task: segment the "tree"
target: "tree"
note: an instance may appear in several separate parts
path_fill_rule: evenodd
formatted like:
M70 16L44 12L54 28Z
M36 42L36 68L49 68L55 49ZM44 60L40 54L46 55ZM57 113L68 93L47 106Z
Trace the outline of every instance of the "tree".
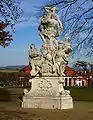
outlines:
M84 77L86 77L88 81L88 85L91 86L93 82L93 63L91 63L84 61L77 61L73 66L74 69L78 69L79 70L79 74Z
M69 35L72 41L71 40L73 47L73 52L76 53L76 51L79 52L76 50L81 50L82 52L82 48L84 49L85 47L85 50L86 54L84 55L89 55L93 54L93 48L92 50L93 46L93 0L48 0L50 1L46 2L45 6L51 6L49 7L56 6L58 8L58 12L62 20L63 26L63 35L64 37L67 33Z
M0 45L4 47L8 46L13 39L12 40L12 35L10 35L9 31L5 31L5 27L6 28L8 24L7 24L3 22L1 23L0 24Z
M88 69L88 63L84 61L77 61L73 66L73 68L80 70L87 71Z
M12 40L12 36L11 36L9 31L7 31L7 28L9 28L9 25L14 32L14 26L17 22L20 17L20 16L22 12L22 11L19 6L20 2L21 1L15 0L0 0L0 45L4 47L8 46L11 42Z

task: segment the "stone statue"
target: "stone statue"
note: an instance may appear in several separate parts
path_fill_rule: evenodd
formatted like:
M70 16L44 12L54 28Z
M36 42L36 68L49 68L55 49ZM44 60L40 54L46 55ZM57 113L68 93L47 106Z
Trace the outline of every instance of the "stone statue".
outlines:
M40 53L39 53L35 47L35 45L30 45L33 47L30 47L29 54L29 62L32 68L31 75L36 75L38 73L42 74L43 76L43 73L51 73L53 76L53 73L57 74L59 76L65 76L64 72L65 70L66 65L67 67L68 62L68 58L70 54L72 49L71 48L70 44L68 40L68 38L64 38L66 39L63 41L58 41L58 47L55 49L50 49L52 48L45 43L43 44L41 48ZM34 74L32 74L33 72Z
M34 44L31 44L29 52L29 63L32 68L31 72L31 76L35 76L34 77L41 75L42 76L56 76L54 75L61 77L65 76L64 72L66 67L68 63L68 58L72 50L70 44L70 39L71 38L67 37L62 41L62 40L59 41L55 38L57 37L61 34L62 30L62 24L58 17L56 13L56 8L54 7L45 7L45 13L41 18L41 22L39 28L41 39L42 37L43 45L41 47L40 51L37 50ZM60 88L63 88L63 81L62 84L59 85L61 85Z
M53 8L49 7L45 7L45 12L46 14L45 15L41 17L41 23L39 27L40 34L40 38L41 37L43 42L48 44L52 46L52 48L54 43L56 47L57 46L57 42L56 37L58 37L62 31L62 24L59 19L56 13L56 9L54 6Z
M54 63L53 67L53 71L56 71L59 75L60 76L65 76L64 72L65 70L66 65L67 67L68 62L68 58L72 50L70 44L68 40L70 38L65 38L65 40L63 41L59 41L58 44L58 48L55 52L54 56L53 57Z
M69 42L70 40L67 36L64 41L59 41L55 38L57 37L61 34L62 30L62 24L58 17L56 13L56 8L54 7L45 7L45 13L41 18L41 22L39 28L41 39L42 37L43 44L39 53L37 49L36 49L34 44L33 43L30 47L29 54L29 62L32 68L31 75L36 76L34 75L41 74L53 75L55 74L59 76L65 76L64 72L65 70L65 68L68 62L69 53L71 52L71 47Z
M29 63L32 69L31 70L31 79L28 81L31 82L31 89L30 91L24 90L24 94L25 94L23 97L22 107L27 108L35 108L54 109L66 109L73 108L72 96L71 98L70 93L70 92L66 90L65 91L63 86L64 82L64 78L65 74L64 73L66 65L67 67L68 61L68 57L69 57L72 50L70 44L70 39L71 38L67 37L63 40L58 41L56 37L57 37L61 34L62 30L62 24L58 17L56 13L56 8L54 7L45 7L45 13L41 18L41 20L39 28L40 36L42 40L43 43L39 52L37 48L36 48L34 44L32 44L30 45L29 54Z
M40 55L38 50L36 49L34 44L32 44L30 45L29 56L29 65L31 66L32 70L31 71L31 75L34 76L40 71L41 60Z

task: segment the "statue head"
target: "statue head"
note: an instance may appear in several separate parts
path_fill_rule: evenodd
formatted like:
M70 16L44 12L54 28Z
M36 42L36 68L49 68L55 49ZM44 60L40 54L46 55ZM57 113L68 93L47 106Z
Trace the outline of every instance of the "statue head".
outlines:
M56 7L51 7L51 9L50 9L52 13L56 13L57 9Z
M60 51L61 49L63 53L64 52L67 56L68 55L72 52L72 49L70 43L70 38L65 38L65 40L64 41L60 40L62 41L58 41L58 48Z
M35 47L34 43L33 45L32 43L30 46L30 49L34 49Z
M72 51L71 45L70 42L70 38L68 37L66 37L64 41L65 45L65 53L69 55Z
M58 8L54 7L45 6L44 8L46 13L51 14L55 14L57 10L57 9Z
M64 43L61 39L61 41L58 41L58 49L64 49Z

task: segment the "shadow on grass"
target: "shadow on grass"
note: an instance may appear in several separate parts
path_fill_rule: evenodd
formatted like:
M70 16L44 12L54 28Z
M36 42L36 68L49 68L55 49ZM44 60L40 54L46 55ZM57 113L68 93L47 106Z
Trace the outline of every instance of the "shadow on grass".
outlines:
M9 91L4 88L0 88L0 102L7 102L12 101L11 96L9 92Z
M1 110L0 111L0 120L27 120L28 118L28 114L26 112L18 111L19 112L15 111L11 110L13 111Z
M70 90L71 94L72 97L74 101L86 101L93 102L93 87L85 87L75 86L71 87L69 86L65 86L65 89Z

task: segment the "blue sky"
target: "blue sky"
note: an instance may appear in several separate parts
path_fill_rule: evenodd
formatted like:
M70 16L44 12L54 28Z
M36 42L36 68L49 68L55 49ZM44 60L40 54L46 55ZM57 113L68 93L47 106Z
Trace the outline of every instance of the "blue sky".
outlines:
M38 19L37 20L35 16L36 10L37 12L36 6L38 7L43 5L45 2L45 0L22 0L22 2L20 6L25 12L24 11L24 15L20 18L20 20L24 20L29 19L29 21L25 22L21 22L17 24L16 23L15 29L15 33L11 34L13 35L13 40L9 47L5 48L0 47L0 66L15 65L24 65L28 64L28 53L29 45L33 43L35 44L38 49L39 49L42 43L42 41L40 37L39 36L38 28L39 24L39 20ZM84 59L83 54L85 52L81 52L83 53L79 55L81 56L73 56L75 57L70 59L70 63L74 63L72 62L78 59L78 58L82 56L83 60Z
M42 41L39 36L38 30L36 29L38 29L39 21L36 19L35 14L36 10L35 6L41 6L43 4L45 0L23 0L20 6L21 6L21 7L25 12L21 19L24 20L30 18L30 20L26 22L23 22L16 24L15 29L15 33L11 34L13 35L13 40L9 47L5 48L0 47L0 66L13 65L19 65L28 64L28 53L29 45L33 43L35 44L37 48L40 48L40 46L42 42Z

